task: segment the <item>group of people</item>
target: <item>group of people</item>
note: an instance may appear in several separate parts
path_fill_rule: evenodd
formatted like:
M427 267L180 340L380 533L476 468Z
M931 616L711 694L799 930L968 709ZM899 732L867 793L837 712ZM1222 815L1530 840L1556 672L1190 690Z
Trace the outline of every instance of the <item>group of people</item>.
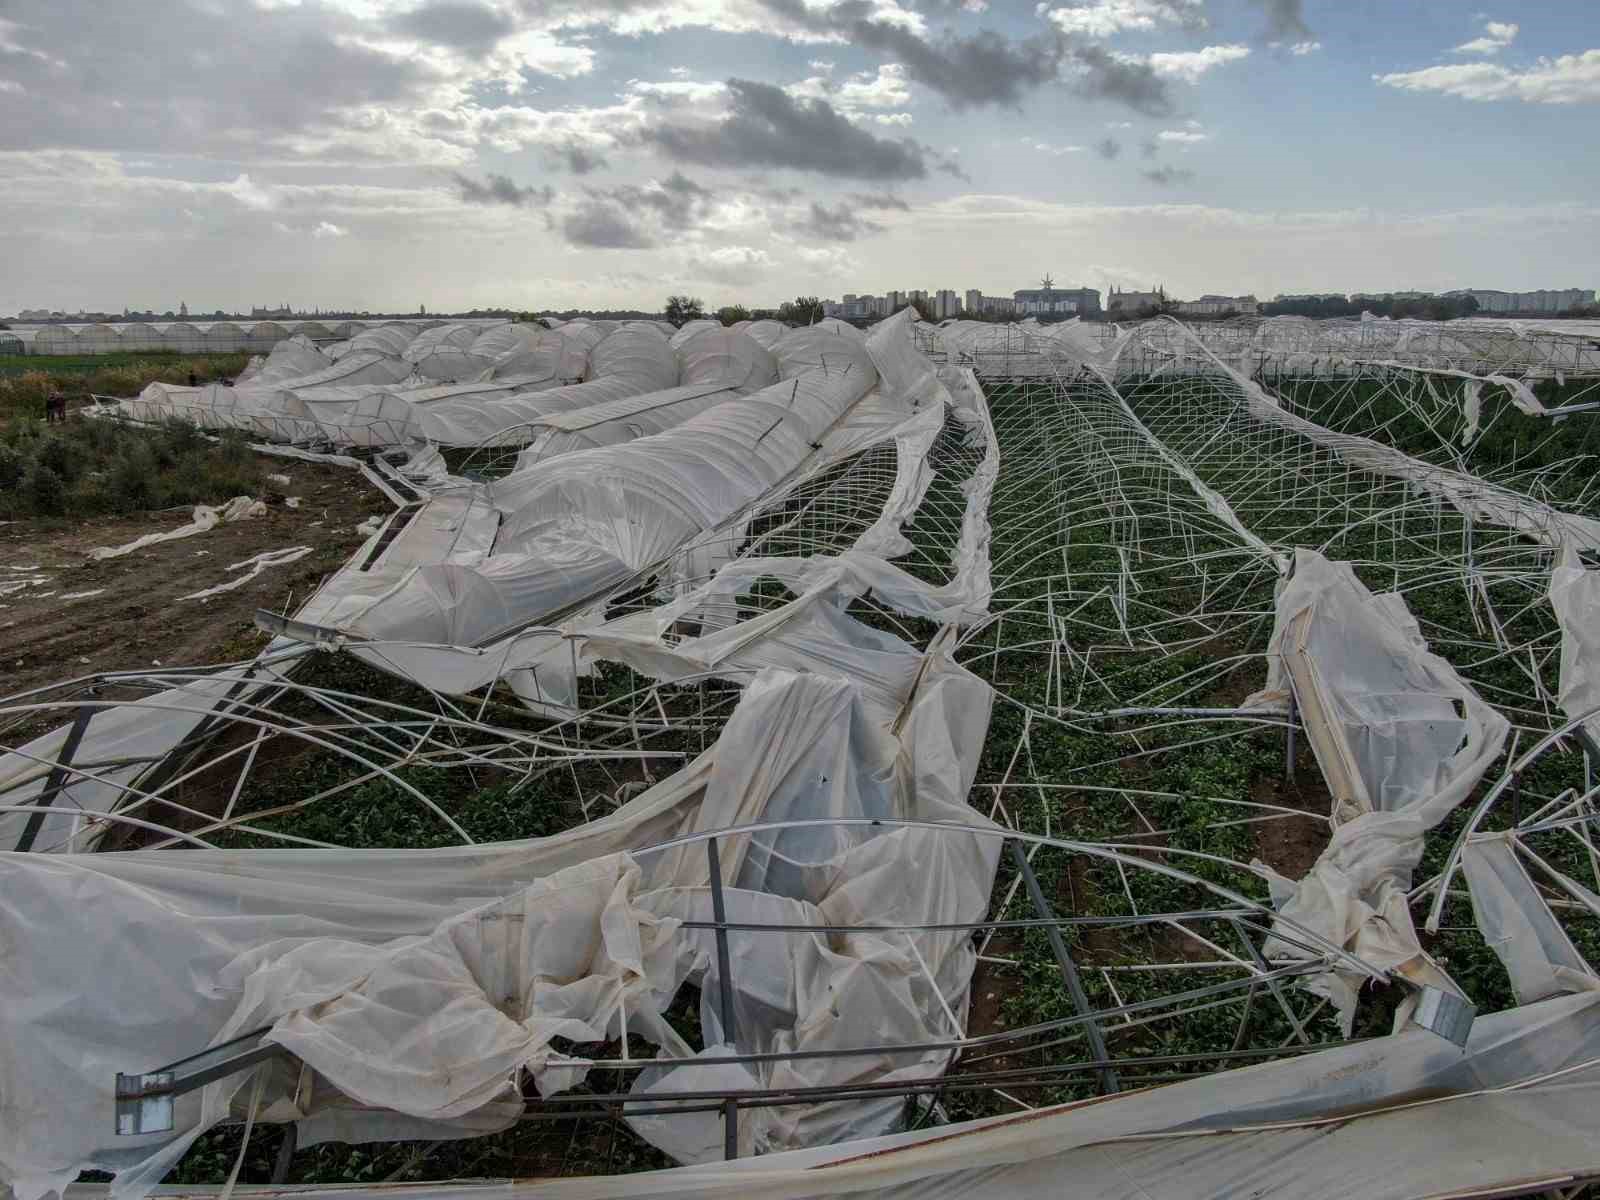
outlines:
M45 405L45 415L46 423L65 422L67 414L67 396L58 389L52 389L46 394Z

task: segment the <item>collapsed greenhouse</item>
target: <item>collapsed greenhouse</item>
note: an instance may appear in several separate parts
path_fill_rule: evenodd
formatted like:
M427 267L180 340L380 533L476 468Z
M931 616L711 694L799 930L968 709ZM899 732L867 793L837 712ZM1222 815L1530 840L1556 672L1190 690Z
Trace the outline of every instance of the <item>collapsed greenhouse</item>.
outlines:
M265 453L346 465L391 497L393 516L303 605L257 616L273 640L252 661L86 676L0 701L0 943L18 994L0 1013L0 1180L16 1197L149 1194L218 1125L241 1131L223 1174L182 1191L233 1191L251 1139L276 1138L275 1185L321 1147L377 1143L421 1147L391 1172L316 1179L339 1195L475 1194L493 1175L411 1173L436 1147L548 1133L568 1149L497 1192L533 1196L1058 1194L1064 1179L1097 1196L1563 1194L1600 1175L1600 849L1594 844L1600 726L1599 342L1590 334L1463 322L1243 320L1204 325L920 324L909 310L875 326L568 324L370 330L330 346L290 337L228 387L168 387L100 405L94 419L243 431ZM620 1137L654 1170L609 1173Z

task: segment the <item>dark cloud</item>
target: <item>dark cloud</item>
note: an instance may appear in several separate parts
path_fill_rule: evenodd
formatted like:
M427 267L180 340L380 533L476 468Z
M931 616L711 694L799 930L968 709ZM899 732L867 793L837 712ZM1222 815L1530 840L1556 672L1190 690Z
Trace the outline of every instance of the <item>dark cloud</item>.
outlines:
M1148 63L1119 57L1097 45L1085 45L1072 48L1072 89L1086 98L1112 100L1145 115L1160 116L1169 115L1176 110L1168 81L1155 73Z
M609 164L604 156L576 142L571 142L557 149L556 154L557 158L568 170L577 175L584 175Z
M1145 64L1118 59L1100 46L1065 37L1058 29L1014 40L988 29L964 36L951 33L929 41L901 24L877 18L868 0L844 0L824 9L813 9L802 0L761 0L764 5L787 22L893 58L904 66L908 78L937 93L955 109L993 105L1016 108L1033 89L1063 81L1081 96L1113 100L1149 114L1163 115L1173 110L1168 84Z
M1113 138L1108 136L1095 143L1094 149L1099 156L1109 161L1117 158L1123 149L1120 142Z
M1157 168L1141 171L1141 176L1148 181L1159 186L1171 186L1192 181L1196 174L1189 169L1167 166Z
M621 185L609 188L587 188L581 205L560 224L567 240L577 245L604 248L648 248L702 226L711 210L716 194L676 171L671 176L651 186Z
M1312 32L1304 19L1302 0L1256 0L1265 13L1267 24L1265 36L1268 40L1285 41L1302 40L1312 36Z
M1160 150L1160 145L1153 139L1147 139L1141 143L1140 147L1141 155L1144 159L1148 160L1156 158Z
M858 237L883 232L883 226L860 215L848 205L842 203L831 209L821 203L812 202L807 218L798 225L799 231L824 240L842 242L855 241Z
M744 168L763 167L801 170L839 177L886 181L925 178L931 152L910 138L880 138L851 123L824 100L797 100L774 85L732 78L727 83L731 112L721 119L707 120L683 114L665 114L643 130L639 138L673 160L713 167Z
M859 208L879 210L890 210L909 211L910 205L903 199L890 193L868 193L854 192L847 195L849 202Z
M553 188L532 186L520 187L507 176L490 172L482 183L460 173L452 172L451 177L459 189L461 199L464 203L480 205L505 205L515 207L545 207L554 199Z
M602 198L592 197L583 202L578 209L563 220L561 230L566 239L573 244L585 247L607 249L648 249L656 245L656 240L614 204Z
M482 52L491 49L502 38L513 32L515 25L503 12L469 0L431 0L392 19L391 25L396 31L430 43L446 45L457 49Z

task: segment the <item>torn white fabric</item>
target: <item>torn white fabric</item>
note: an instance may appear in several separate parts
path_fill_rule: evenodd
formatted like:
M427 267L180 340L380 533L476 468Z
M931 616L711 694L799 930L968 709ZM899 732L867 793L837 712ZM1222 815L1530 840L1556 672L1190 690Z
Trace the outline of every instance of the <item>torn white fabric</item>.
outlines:
M290 564L313 552L313 547L299 546L279 550L263 552L248 559L232 564L226 569L230 572L243 572L227 582L179 597L184 600L203 600L215 595L237 589L258 576L267 569Z
M1279 879L1274 889L1281 914L1377 967L1458 991L1419 947L1406 894L1427 833L1465 799L1502 749L1510 727L1444 660L1429 652L1415 621L1397 594L1375 596L1360 583L1349 563L1331 563L1312 550L1296 552L1294 574L1279 593L1270 648L1291 681L1307 735L1332 796L1333 835L1329 845L1304 878L1294 883ZM1348 1035L1361 978L1337 972L1319 977L1309 986L1334 1002ZM1268 957L1303 958L1315 953L1276 937L1266 947Z
M1462 853L1461 865L1477 926L1506 969L1518 1004L1527 1004L1559 994L1600 986L1600 981L1539 894L1516 853L1515 834L1478 834L1469 839ZM1594 899L1594 911L1600 912L1600 896Z
M97 547L89 550L89 557L97 561L124 556L149 546L206 532L220 524L266 515L265 503L247 496L238 496L219 507L196 505L190 523L174 529L145 535L131 542L115 547Z

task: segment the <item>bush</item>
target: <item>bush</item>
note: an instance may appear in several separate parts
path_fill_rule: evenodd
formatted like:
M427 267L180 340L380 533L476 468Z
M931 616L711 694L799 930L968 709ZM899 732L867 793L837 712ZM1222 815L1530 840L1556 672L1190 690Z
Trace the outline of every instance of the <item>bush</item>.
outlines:
M0 445L0 491L13 491L20 486L26 471L26 460L12 448Z
M49 466L36 462L28 477L25 491L35 514L51 516L64 514L66 505L67 493L66 486L61 476Z
M80 471L80 455L77 447L64 437L48 436L38 442L33 453L34 461L41 466L49 468L62 482L69 482L77 478Z
M120 457L112 465L106 481L106 490L110 506L120 512L140 511L158 506L157 460L147 445L140 441L127 446Z

